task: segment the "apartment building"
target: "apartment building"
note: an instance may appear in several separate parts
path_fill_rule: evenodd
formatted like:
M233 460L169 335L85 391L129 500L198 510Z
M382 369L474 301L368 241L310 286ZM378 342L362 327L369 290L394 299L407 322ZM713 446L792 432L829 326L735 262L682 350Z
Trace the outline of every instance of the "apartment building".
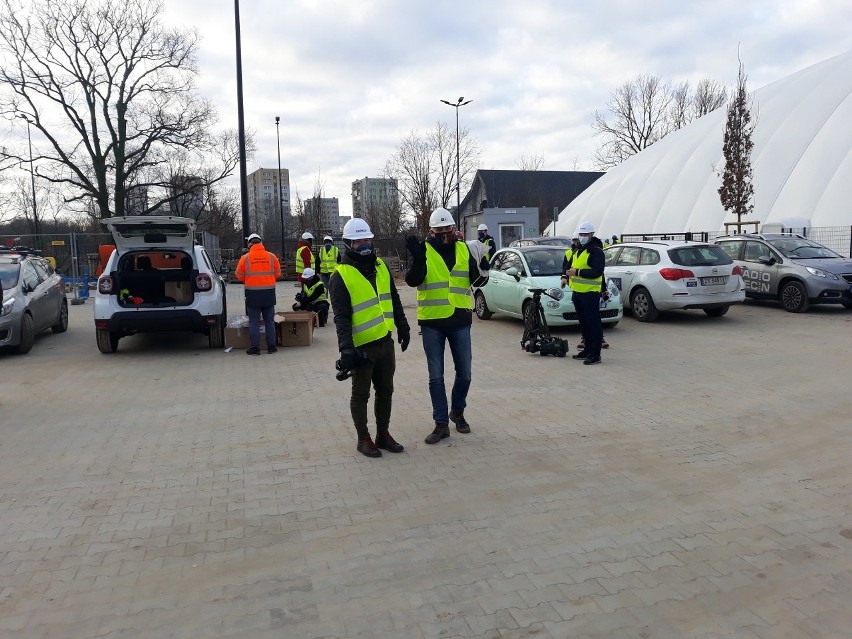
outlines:
M398 197L398 187L397 180L392 178L372 178L367 177L352 182L352 197L353 217L369 217L370 209L381 209L386 207L389 202L395 202Z
M273 229L277 230L280 225L279 218L279 211L276 197L279 192L279 183L282 210L286 225L291 213L289 175L289 169L282 168L279 173L277 168L265 168L261 167L247 176L249 215L252 229Z

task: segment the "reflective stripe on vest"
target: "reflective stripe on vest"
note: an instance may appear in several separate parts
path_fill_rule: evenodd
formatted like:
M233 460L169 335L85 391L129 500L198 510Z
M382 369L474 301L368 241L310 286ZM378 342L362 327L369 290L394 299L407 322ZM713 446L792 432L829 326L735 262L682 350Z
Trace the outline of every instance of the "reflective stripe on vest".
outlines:
M569 283L572 290L580 293L595 292L600 292L602 284L602 276L592 279L575 276L570 278ZM572 268L578 269L589 269L588 263L589 251L583 251L574 256L574 260L572 264Z
M304 264L301 256L304 249L308 249L310 256L310 264L307 266L315 270L316 257L315 256L310 248L311 247L303 246L296 251L296 270L297 276L301 276L305 268L308 268Z
M376 290L372 285L356 267L348 264L340 264L337 269L349 293L352 307L352 339L355 347L378 340L390 333L395 327L391 290L391 281L389 271L382 260L377 258L376 263Z
M258 255L252 255L252 250L243 257L244 261L243 266L245 275L244 284L244 288L252 290L275 289L275 282L278 274L275 265L275 256L269 252L265 251ZM254 257L254 265L251 263ZM260 253L258 250L254 253Z
M333 245L329 251L325 250L324 244L319 250L320 272L324 274L331 274L337 269L337 258L339 254L339 249Z
M448 269L444 259L427 241L426 247L427 272L423 283L417 287L417 320L443 319L453 315L455 308L473 310L473 303L470 293L469 267L470 253L467 245L457 240L455 250L455 263L452 270Z
M328 300L327 292L323 283L320 279L313 286L309 286L305 285L305 293L307 297L311 297L318 286L322 286L323 290L319 297L311 302L312 303Z

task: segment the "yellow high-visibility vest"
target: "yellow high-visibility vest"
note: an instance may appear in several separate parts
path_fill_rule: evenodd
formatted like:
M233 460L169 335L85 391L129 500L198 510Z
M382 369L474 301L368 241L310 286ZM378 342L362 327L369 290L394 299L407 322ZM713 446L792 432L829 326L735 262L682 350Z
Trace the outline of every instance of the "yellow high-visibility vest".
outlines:
M338 266L337 259L339 255L339 249L333 245L327 252L324 245L319 250L320 273L329 274L334 273Z
M369 281L355 266L348 264L339 264L337 271L341 277L349 293L352 307L352 338L355 347L378 340L390 333L395 327L391 289L391 277L389 271L383 261L377 257L376 264L376 290Z
M427 242L426 249L427 270L425 279L417 288L417 320L443 319L451 316L456 308L473 310L473 302L470 293L469 265L470 253L465 242L457 241L455 249L455 263L450 271L439 253Z
M318 280L313 286L308 286L307 284L304 286L305 290L305 295L308 297L312 296L317 287L321 286L323 287L323 291L318 298L312 301L312 303L322 301L328 301L327 291L322 281Z
M575 276L569 279L570 290L582 293L591 292L600 292L602 285L602 276L592 279ZM589 251L582 251L575 256L572 264L572 268L578 269L585 269L589 268L588 261Z

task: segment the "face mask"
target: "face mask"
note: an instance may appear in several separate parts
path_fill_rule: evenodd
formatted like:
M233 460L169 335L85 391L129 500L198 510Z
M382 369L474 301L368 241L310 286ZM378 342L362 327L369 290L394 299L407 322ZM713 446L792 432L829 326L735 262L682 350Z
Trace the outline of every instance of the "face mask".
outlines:
M478 237L481 241L486 236L486 232L482 231L479 231L478 233Z
M590 237L585 236L581 236L579 239L580 244L584 246L589 242L590 238Z
M325 246L326 250L330 250L330 249L332 245L331 243L325 243Z
M362 256L368 256L372 254L374 250L374 247L372 243L361 244L358 249L352 249L357 253Z

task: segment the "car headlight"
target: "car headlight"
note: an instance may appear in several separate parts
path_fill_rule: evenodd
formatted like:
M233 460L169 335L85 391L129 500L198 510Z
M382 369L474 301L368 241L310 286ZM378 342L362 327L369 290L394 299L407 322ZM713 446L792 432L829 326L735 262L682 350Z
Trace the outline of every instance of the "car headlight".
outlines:
M815 276L820 277L837 280L840 278L838 276L832 273L821 270L811 266L805 266L806 270L811 274Z
M559 301L553 300L548 300L546 303L547 308L552 309L557 309L561 306L560 305Z
M15 301L14 297L4 300L1 311L0 309L0 316L4 316L10 314Z

